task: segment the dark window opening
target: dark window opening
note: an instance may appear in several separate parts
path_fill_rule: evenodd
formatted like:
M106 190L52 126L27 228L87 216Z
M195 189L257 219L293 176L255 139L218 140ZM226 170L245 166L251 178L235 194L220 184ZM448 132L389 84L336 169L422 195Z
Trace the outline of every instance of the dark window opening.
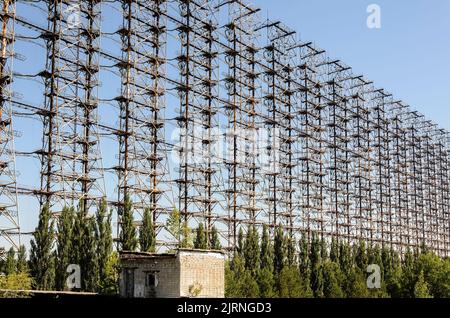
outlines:
M147 274L147 286L152 287L156 287L157 285L157 278L155 273L151 273Z

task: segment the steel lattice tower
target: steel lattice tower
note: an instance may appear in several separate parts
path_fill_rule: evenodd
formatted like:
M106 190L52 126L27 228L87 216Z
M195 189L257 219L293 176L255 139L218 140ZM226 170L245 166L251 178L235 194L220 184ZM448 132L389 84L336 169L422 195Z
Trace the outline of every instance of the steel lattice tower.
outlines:
M6 249L10 247L17 249L20 244L20 230L18 210L17 185L16 181L15 160L14 137L11 102L12 96L11 84L13 79L14 38L15 12L15 1L3 0L0 24L1 24L0 47L0 258L3 258Z
M48 1L48 28L42 35L46 42L47 50L47 60L46 69L40 74L45 82L45 108L41 113L44 125L42 143L42 149L39 153L41 160L41 176L40 203L48 205L57 214L64 206L79 206L80 210L87 212L105 196L104 187L102 183L103 171L99 146L97 111L98 103L97 94L99 63L98 59L100 28L100 14L97 1L56 1Z
M80 205L83 210L92 211L103 197L115 208L118 235L121 225L121 214L126 196L131 200L136 227L140 227L143 213L147 208L153 215L158 250L168 250L180 242L168 232L166 224L169 213L179 209L183 222L193 230L203 223L208 235L215 226L224 248L231 251L236 247L238 232L252 225L258 230L265 224L273 231L278 225L293 238L316 235L327 240L334 238L354 243L360 240L404 252L424 244L444 257L450 254L450 135L424 116L373 83L311 42L305 41L283 23L260 18L259 10L245 0L138 0L104 1L59 0L4 1L2 6L1 63L1 191L0 230L2 242L16 246L19 230L16 198L38 196L40 208L47 203L55 214L66 205ZM28 142L21 142L20 131L12 131L13 120L15 129L24 128L30 135ZM24 175L15 177L15 156L18 166L25 164ZM39 134L27 130L29 120L37 121ZM37 156L39 171L28 171ZM110 182L103 182L104 172L111 172Z

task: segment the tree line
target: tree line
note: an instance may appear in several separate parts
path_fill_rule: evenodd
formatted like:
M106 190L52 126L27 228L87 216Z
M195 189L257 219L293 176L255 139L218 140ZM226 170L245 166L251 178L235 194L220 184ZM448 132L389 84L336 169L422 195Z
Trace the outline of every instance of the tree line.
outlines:
M12 247L7 254L6 260L0 263L0 273L5 273L0 281L0 288L11 289L68 290L66 280L70 274L66 271L70 264L76 264L80 266L81 287L77 290L107 294L116 294L118 290L118 254L113 251L113 244L111 220L111 214L108 210L106 201L104 199L93 216L83 210L82 201L77 208L71 207L64 207L58 215L52 214L48 206L43 207L39 215L38 225L34 232L30 245L30 256L27 260L25 247L21 246L17 254ZM121 250L136 250L139 245L141 251L151 252L155 250L155 234L150 209L145 210L142 223L138 230L133 218L133 211L130 198L126 196L124 201L124 205L118 210L121 217L121 228L119 240Z
M239 231L236 249L226 267L226 297L262 297L266 298L277 297L289 298L304 297L329 298L360 297L394 297L411 298L450 297L450 260L440 258L425 247L408 251L402 256L396 251L387 247L381 247L377 244L368 245L363 241L352 245L343 240L332 239L329 243L316 234L304 235L297 242L292 236L284 233L281 227L276 228L273 241L270 239L268 227L263 225L261 239L255 227L250 225L245 236L241 227ZM370 264L377 264L380 268L380 288L368 288L367 279L369 275L366 268Z
M33 234L33 238L30 243L30 257L27 261L25 246L21 246L17 254L13 248L9 250L5 261L0 261L0 281L0 289L25 290L33 289L44 290L68 290L66 282L68 276L67 269L70 264L76 264L80 266L81 287L77 290L107 294L114 294L118 292L118 254L113 251L113 243L111 221L111 213L104 199L93 216L84 211L82 201L77 208L71 207L66 207L57 215L53 214L47 206L43 207L39 215L38 225ZM117 250L128 251L155 252L156 236L152 213L149 208L144 209L142 223L138 227L134 219L132 203L129 196L125 196L123 205L118 210L120 221L120 229ZM209 249L221 249L218 233L214 226L208 234L202 225L197 228L195 242L193 238L193 232L183 220L178 210L174 209L169 216L165 227L177 240L177 247L186 248Z
M450 260L440 258L425 247L408 251L403 255L386 246L368 245L363 241L353 244L333 238L328 242L315 233L303 235L298 242L290 235L284 233L282 227L276 227L272 240L267 225L263 226L261 236L256 227L250 225L245 234L240 227L234 251L227 261L225 275L225 296L230 297L389 297L450 297ZM66 290L67 268L68 264L79 264L81 271L81 290L115 295L118 291L118 255L113 249L111 215L104 200L94 215L90 215L81 208L65 207L56 218L45 205L39 216L39 221L31 242L30 257L27 261L25 246L21 246L18 251L9 250L5 261L0 262L0 289ZM150 252L155 252L156 238L153 216L150 210L145 208L141 226L135 225L131 200L126 195L123 206L118 211L120 219L119 250ZM213 225L208 231L202 223L192 231L178 210L174 209L166 221L165 228L178 242L177 247L188 248L218 250L222 249L217 229ZM377 264L381 271L381 288L369 289L367 285L367 268L368 264Z

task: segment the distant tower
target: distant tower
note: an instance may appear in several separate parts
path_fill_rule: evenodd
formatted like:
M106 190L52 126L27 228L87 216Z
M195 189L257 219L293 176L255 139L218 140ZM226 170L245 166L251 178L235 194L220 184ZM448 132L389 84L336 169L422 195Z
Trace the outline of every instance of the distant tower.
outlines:
M0 17L1 28L0 47L0 259L4 256L5 250L11 247L17 248L20 244L20 233L18 209L17 192L15 169L14 140L13 142L14 133L12 123L11 99L12 95L11 85L12 81L12 73L14 34L15 4L14 1L4 0Z
M77 206L87 213L95 211L96 207L105 195L103 176L103 169L100 149L98 127L98 98L97 93L99 82L100 8L98 1L65 1L48 1L48 31L42 36L46 39L47 53L47 61L46 70L41 73L45 84L45 110L42 114L43 118L43 144L40 152L41 164L41 179L40 204L49 206L53 213L58 213L65 206Z

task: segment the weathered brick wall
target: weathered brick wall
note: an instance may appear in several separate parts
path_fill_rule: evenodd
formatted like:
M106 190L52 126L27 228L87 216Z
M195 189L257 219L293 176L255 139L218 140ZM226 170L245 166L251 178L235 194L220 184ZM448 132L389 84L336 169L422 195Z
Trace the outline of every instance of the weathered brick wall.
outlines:
M180 297L195 297L192 293L194 289L198 289L199 293L196 297L208 297L212 298L217 297L224 297L224 288L225 284L224 273L224 255L217 253L198 253L186 251L180 251L178 257L180 264L181 273L180 274Z
M170 259L163 259L163 261L159 260L157 262L152 269L156 269L160 272L157 274L159 283L156 289L156 297L160 298L175 297L179 297L180 281L180 268L178 263L175 258Z
M140 298L145 297L156 297L160 298L175 297L224 297L224 289L225 285L224 272L224 254L202 251L180 250L176 256L159 255L146 257L121 258L121 264L122 268L120 280L120 294L125 297L125 281L124 273L126 268L134 269L134 297ZM154 294L151 293L152 289L148 284L148 273L155 273L158 280L158 285L154 290Z
M175 257L171 258L160 258L136 260L127 260L122 262L122 267L128 267L135 268L134 280L134 297L150 297L150 290L146 283L148 272L157 272L158 285L155 289L156 297L160 298L175 297L179 297L180 283L179 275L180 271L179 267L179 263ZM125 289L123 277L123 272L122 270L121 285L121 295L124 296L123 292Z

